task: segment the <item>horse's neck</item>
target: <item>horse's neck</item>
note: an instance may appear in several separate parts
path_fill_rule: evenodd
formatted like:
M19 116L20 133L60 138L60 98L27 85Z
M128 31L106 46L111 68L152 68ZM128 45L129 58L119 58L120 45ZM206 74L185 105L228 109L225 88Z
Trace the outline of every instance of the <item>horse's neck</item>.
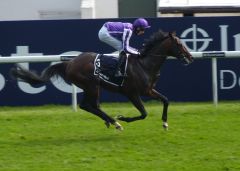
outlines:
M161 55L160 53L149 52L151 53L148 53L145 57L140 59L140 64L141 62L142 67L145 71L145 72L149 74L149 76L153 76L154 77L159 74L160 70L160 69L162 65L165 61L167 57L165 55Z
M160 72L161 67L166 60L168 55L169 45L168 36L166 36L160 41L155 41L151 48L150 49L148 48L141 54L145 55L143 57L139 59L139 62L142 67L142 68L144 71L148 76L150 80L155 81L158 76Z

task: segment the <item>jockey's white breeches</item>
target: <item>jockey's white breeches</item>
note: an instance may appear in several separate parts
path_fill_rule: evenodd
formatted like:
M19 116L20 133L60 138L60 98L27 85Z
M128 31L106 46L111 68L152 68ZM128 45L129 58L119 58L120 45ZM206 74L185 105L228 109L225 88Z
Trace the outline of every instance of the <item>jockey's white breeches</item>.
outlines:
M110 35L106 27L105 26L101 26L103 27L99 30L98 36L101 41L106 43L107 44L111 46L115 49L119 51L119 52L123 50L123 47L122 42L115 38Z

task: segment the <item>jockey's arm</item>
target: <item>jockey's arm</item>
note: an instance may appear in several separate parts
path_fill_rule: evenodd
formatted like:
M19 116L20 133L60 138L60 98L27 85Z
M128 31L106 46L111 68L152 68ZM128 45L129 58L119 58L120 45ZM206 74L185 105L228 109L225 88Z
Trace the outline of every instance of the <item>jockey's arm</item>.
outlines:
M127 53L138 55L139 55L139 52L135 49L129 46L129 42L132 35L132 31L129 29L124 29L123 36L123 42L122 40L123 46L123 50Z

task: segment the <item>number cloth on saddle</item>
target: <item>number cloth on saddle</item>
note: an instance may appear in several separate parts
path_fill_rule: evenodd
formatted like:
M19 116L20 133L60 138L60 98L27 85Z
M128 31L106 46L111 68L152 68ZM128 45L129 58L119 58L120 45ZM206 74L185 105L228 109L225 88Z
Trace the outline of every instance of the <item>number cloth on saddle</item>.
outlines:
M124 81L124 77L115 77L115 73L117 68L118 60L118 58L116 57L102 54L98 54L94 62L94 75L98 76L100 79L111 84L118 86L122 86ZM120 70L123 75L127 74L126 73L127 65L128 61L128 57L126 57L122 63L120 67Z

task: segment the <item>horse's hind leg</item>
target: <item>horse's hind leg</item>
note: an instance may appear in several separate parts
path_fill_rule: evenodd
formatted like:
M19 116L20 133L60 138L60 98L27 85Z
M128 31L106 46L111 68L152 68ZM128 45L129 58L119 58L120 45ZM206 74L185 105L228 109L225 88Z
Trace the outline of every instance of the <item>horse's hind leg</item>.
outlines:
M123 127L111 117L109 116L104 112L100 109L99 102L99 89L100 88L96 87L93 89L84 90L84 96L82 101L79 106L80 108L89 112L99 117L103 120L104 120L107 127L111 126L109 125L111 124L115 126L117 128L115 129L123 130Z

